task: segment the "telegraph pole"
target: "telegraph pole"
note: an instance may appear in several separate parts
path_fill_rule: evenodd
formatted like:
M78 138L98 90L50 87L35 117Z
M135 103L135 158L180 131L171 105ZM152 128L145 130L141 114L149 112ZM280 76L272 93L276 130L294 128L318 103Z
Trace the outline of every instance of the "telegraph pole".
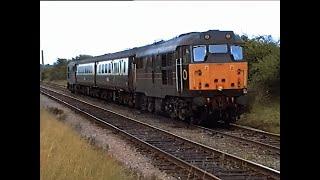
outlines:
M41 50L42 58L42 67L40 71L40 81L43 81L42 77L42 73L44 68L44 61L43 50Z

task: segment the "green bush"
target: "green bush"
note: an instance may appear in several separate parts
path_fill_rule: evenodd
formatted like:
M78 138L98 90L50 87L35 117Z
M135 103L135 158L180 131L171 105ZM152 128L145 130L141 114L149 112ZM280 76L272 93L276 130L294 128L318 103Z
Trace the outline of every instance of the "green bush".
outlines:
M42 71L43 80L47 80L51 81L56 80L65 80L67 77L67 66L68 60L66 59L60 59L60 58L51 66L49 65L45 66L43 72Z
M280 47L279 42L275 42L270 36L261 36L250 39L246 36L242 36L242 38L245 42L244 47L244 53L245 57L248 61L249 69L249 81L248 86L255 91L254 95L256 100L263 103L267 103L274 98L278 97L280 92Z

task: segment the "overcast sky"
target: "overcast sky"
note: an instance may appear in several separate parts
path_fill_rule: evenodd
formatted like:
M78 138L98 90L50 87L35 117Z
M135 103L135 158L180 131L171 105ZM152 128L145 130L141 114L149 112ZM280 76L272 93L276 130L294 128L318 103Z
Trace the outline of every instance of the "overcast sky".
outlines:
M250 36L257 35L271 35L276 40L280 39L280 1L174 1L158 1L154 2L150 1L126 1L122 2L110 1L97 1L93 2L85 1L70 1L66 2L40 1L40 49L44 50L44 56L45 64L53 64L57 58L65 58L70 59L80 54L86 54L95 56L149 44L162 39L165 40L170 39L180 34L196 31L205 31L214 29L223 30L231 30L240 35L245 34Z

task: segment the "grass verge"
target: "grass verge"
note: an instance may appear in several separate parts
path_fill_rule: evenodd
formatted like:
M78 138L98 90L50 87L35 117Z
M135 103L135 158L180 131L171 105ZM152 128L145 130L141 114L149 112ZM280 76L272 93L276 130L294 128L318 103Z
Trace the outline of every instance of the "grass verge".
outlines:
M101 179L124 180L136 179L134 174L118 164L117 162L100 149L95 148L89 144L86 140L81 138L73 129L62 122L57 120L55 116L44 109L40 109L40 114L40 176L42 180L48 180L53 179L57 180L64 179L75 179L79 180L83 179L87 180L92 179Z
M267 104L263 104L258 102L258 101L253 102L252 108L251 109L249 113L247 113L243 114L241 118L237 123L243 125L248 126L266 131L274 133L280 133L280 104L278 100L275 100Z

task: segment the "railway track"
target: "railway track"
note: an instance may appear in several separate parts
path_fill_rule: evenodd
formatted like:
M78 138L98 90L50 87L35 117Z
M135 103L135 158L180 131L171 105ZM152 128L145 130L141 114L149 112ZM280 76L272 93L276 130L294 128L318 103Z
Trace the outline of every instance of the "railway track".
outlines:
M216 133L229 137L236 139L241 142L245 142L257 145L275 152L280 155L280 135L262 131L260 130L234 124L231 124L229 128L218 128L212 129L201 126L196 126L196 127L204 130L211 133Z
M280 172L267 167L235 156L189 140L152 126L114 112L61 93L41 87L40 90L41 93L50 97L81 113L102 123L119 132L123 135L131 139L135 143L139 144L143 148L153 152L159 158L154 158L162 161L159 168L170 174L181 179L280 179Z
M252 144L252 145L260 147L262 151L268 150L272 152L275 156L279 156L280 154L280 136L281 135L263 131L261 130L235 124L230 124L230 128L217 128L213 129L195 125L194 127L201 129L205 132L210 134L211 135L219 134L223 136L231 138L239 142L239 143ZM58 88L64 91L66 91L66 86L56 84L52 83L44 83L50 87L54 88ZM274 167L272 166L272 168L276 168Z

